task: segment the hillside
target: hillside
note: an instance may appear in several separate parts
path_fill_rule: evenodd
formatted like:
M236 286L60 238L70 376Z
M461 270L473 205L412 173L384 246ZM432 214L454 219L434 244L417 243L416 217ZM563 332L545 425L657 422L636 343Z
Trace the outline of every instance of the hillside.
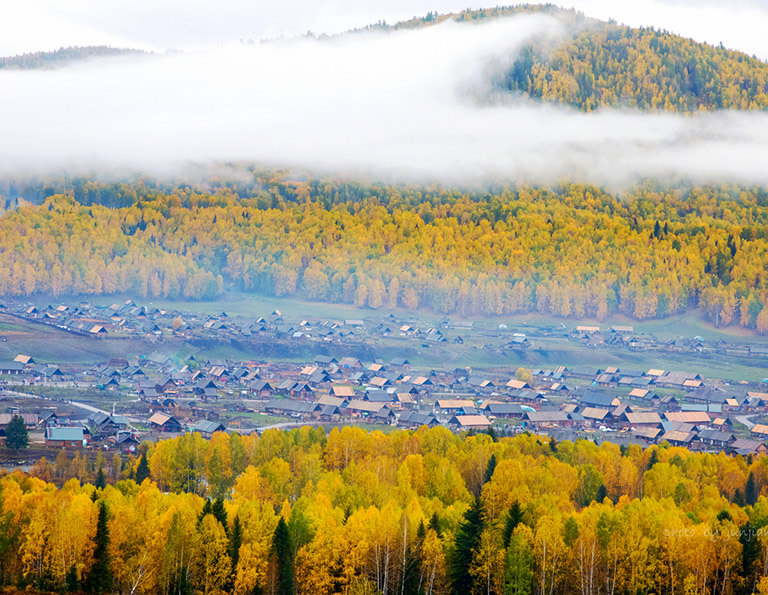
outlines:
M397 24L391 29L406 29L432 25L447 20L483 22L488 19L533 13L553 15L564 24L563 36L538 38L525 46L511 68L500 74L495 82L497 90L541 101L568 104L586 112L605 107L628 107L689 113L701 110L730 109L747 110L768 108L768 64L743 53L694 41L665 31L632 28L587 17L572 10L564 10L551 5L522 5L444 15L429 13L426 17Z
M61 68L72 63L98 58L132 55L145 55L144 51L124 48L114 48L106 46L87 46L85 47L71 47L63 48L53 51L36 52L7 57L0 57L0 69L15 70L50 69Z
M286 433L270 429L261 436L218 433L208 442L195 433L146 445L146 457L97 458L57 456L54 464L41 459L27 476L18 472L0 479L0 582L61 592L94 580L94 570L106 581L105 592L164 593L194 592L223 593L295 592L300 594L349 593L579 593L585 583L612 585L616 593L753 593L755 585L768 586L761 558L768 519L768 457L699 453L665 445L644 449L583 441L558 443L530 434L496 440L486 434L458 437L444 428L368 433L352 426L330 431L306 427ZM108 557L98 556L100 506L108 529ZM292 587L283 591L270 590L280 577Z
M663 317L701 307L718 326L733 325L768 331L768 197L764 190L731 186L665 189L646 184L620 197L596 187L573 184L549 188L522 186L473 193L454 188L365 184L328 179L299 181L265 174L241 195L224 186L212 194L188 187L159 189L143 183L108 186L94 182L76 185L69 196L53 195L42 204L9 211L0 219L0 295L125 293L172 299L214 299L227 287L265 295L306 297L314 301L348 303L375 309L400 306L466 315L538 312L563 317L603 319L616 312L640 319Z

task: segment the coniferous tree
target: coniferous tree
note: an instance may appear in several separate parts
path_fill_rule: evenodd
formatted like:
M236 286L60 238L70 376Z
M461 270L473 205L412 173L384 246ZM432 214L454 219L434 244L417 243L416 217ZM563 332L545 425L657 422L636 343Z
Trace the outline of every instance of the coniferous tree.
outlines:
M77 592L80 588L80 582L78 578L76 565L72 564L68 570L65 577L66 589L69 592Z
M497 462L495 454L492 454L488 462L484 477L484 482L482 483L487 483L491 480L497 464Z
M204 503L202 510L199 515L197 523L198 529L203 519L207 514L212 514L212 505L211 500L207 498Z
M759 497L759 490L756 484L756 481L753 473L750 471L746 482L745 489L745 500L746 504L752 506L756 504Z
M242 544L242 527L239 516L235 515L233 522L232 530L229 536L228 552L232 563L233 573L239 561L239 551Z
M440 519L438 513L434 512L430 519L428 526L428 529L434 530L439 537L442 537L442 531L440 525Z
M94 561L86 580L86 590L90 593L104 593L111 590L113 577L110 565L109 542L109 529L107 523L107 509L105 503L100 501L96 533L94 539L94 548L93 557Z
M225 531L228 532L228 522L226 510L225 511L223 500L218 497L211 506L211 512L216 519L220 522Z
M447 571L449 580L451 593L458 595L464 595L473 591L474 579L470 572L474 555L479 545L481 536L485 524L483 504L477 498L464 516L464 521L457 530L453 548L448 557Z
M290 535L285 520L281 517L277 525L273 536L272 551L276 559L277 569L277 595L293 595L295 578L294 561Z
M516 501L511 505L507 515L507 519L503 531L503 545L506 549L508 547L513 533L517 526L522 522L523 516L523 512L519 503Z
M742 546L742 565L743 575L746 582L744 593L753 593L757 580L757 572L759 569L756 564L761 555L761 547L757 530L748 520L740 529L739 540Z
M6 447L16 450L26 448L29 446L29 439L27 427L22 417L18 415L14 415L6 427Z
M106 477L102 467L100 467L98 471L94 486L98 489L104 489L106 486Z
M242 543L242 527L238 515L235 515L233 522L232 530L229 535L229 539L227 548L231 563L231 572L227 583L228 591L233 589L237 566L239 561L239 554Z
M136 469L135 480L137 484L141 484L144 480L150 477L150 472L148 462L146 457L146 453L142 453L139 463Z

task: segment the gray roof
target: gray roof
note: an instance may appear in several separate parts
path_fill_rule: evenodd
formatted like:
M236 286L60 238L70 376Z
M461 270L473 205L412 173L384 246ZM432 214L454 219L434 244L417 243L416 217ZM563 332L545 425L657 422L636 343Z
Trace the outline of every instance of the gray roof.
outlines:
M523 410L520 404L506 403L492 403L485 405L484 409L489 413L496 415L522 415Z
M321 406L316 402L297 401L288 399L272 399L265 404L265 409L270 409L279 410L296 413L310 413Z
M220 422L203 420L195 423L191 425L192 430L204 433L209 433L211 434L217 431L222 431L226 429L224 425Z
M82 427L51 427L47 429L46 439L51 440L78 441L82 441L84 435Z

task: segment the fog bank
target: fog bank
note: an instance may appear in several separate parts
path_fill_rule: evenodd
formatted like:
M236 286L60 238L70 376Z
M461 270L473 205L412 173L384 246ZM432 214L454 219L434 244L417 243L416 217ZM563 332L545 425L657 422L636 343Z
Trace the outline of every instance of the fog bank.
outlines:
M572 109L519 101L487 106L475 100L486 95L489 70L508 64L522 44L537 34L561 35L559 22L548 17L527 15L471 25L451 22L415 31L358 34L320 42L311 38L248 45L240 44L158 57L103 59L52 71L0 71L0 96L5 116L0 123L0 175L133 169L157 175L187 169L190 163L250 161L279 166L296 166L327 173L362 173L394 180L434 180L471 183L504 180L547 182L571 179L610 184L630 183L642 177L689 178L695 181L768 182L768 115L752 113L700 114L694 117L605 110L587 115Z

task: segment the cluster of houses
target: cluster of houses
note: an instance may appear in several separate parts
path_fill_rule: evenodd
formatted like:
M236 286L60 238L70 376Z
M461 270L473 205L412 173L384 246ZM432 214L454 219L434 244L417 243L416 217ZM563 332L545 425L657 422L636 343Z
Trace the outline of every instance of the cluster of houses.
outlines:
M409 344L426 348L443 343L464 343L467 334L502 349L518 350L534 347L536 340L556 336L594 348L607 347L640 351L717 353L745 357L768 358L768 345L707 341L701 337L661 340L649 333L637 333L632 325L612 325L608 327L581 325L568 329L565 325L553 327L526 327L522 333L501 324L494 328L477 328L472 321L445 319L437 326L420 327L417 319L399 320L392 314L368 320L357 319L335 320L308 317L304 319L288 320L279 309L260 317L230 316L225 311L213 316L138 305L132 300L107 306L84 301L74 305L58 304L41 307L22 302L0 304L0 312L32 322L52 326L70 333L97 338L114 336L147 338L154 341L167 337L194 339L255 341L276 340L292 343L351 344L383 338L398 338Z
M393 314L378 322L368 324L362 319L337 320L313 318L288 321L279 309L266 316L253 317L231 316L224 312L212 316L138 305L132 300L105 306L84 302L74 305L50 305L43 307L21 303L0 304L0 312L35 323L49 325L70 333L97 338L110 336L159 338L164 337L178 337L184 339L200 338L228 340L234 338L242 340L263 338L306 342L337 343L372 337L398 337L417 340L425 344L464 341L457 334L448 339L441 328L422 328L396 320ZM444 328L454 328L447 320ZM471 322L461 328L473 328Z
M768 437L768 426L761 423L763 414L768 420L768 396L758 384L725 385L703 378L701 374L657 369L641 370L613 367L564 367L536 370L524 375L477 373L465 368L414 370L407 358L365 361L340 353L349 348L339 344L346 339L373 335L394 336L429 343L462 342L467 333L485 334L470 323L445 321L441 328L420 328L390 316L375 324L361 320L303 320L291 327L278 309L265 318L196 315L139 306L130 301L110 306L97 306L84 302L74 306L0 306L0 312L93 337L120 335L207 337L286 337L292 340L332 342L321 350L339 355L318 355L307 365L277 362L237 361L198 361L193 355L181 362L159 352L77 368L36 361L35 355L19 354L11 361L0 361L0 382L9 387L31 383L101 389L131 396L135 403L123 416L97 413L84 420L57 414L56 410L25 413L28 427L44 431L46 443L53 447L74 447L96 443L131 453L143 437L197 431L207 436L222 430L249 431L259 427L257 412L290 422L383 424L405 428L442 425L457 431L532 431L570 437L592 435L612 441L647 445L661 442L733 452L761 452ZM635 334L632 326L593 327L581 325L571 332L558 328L543 332L564 334L587 345L623 345L631 349L660 348L651 336ZM531 347L531 335L506 333L503 340L510 349ZM723 349L695 340L665 344L664 349ZM0 416L0 440L5 427Z
M25 415L27 425L44 430L47 444L54 447L73 447L94 442L132 453L146 433L163 436L194 430L206 436L222 430L249 431L259 428L254 412L279 417L287 422L335 424L352 423L380 424L408 428L443 425L455 431L486 431L492 427L501 432L530 431L568 437L599 436L601 440L648 445L665 442L694 449L719 450L743 454L765 452L768 430L761 417L768 419L768 392L762 392L759 385L740 384L735 386L712 383L698 374L677 371L582 367L561 367L549 370L533 370L522 378L471 373L469 369L414 371L406 358L362 363L358 358L319 355L309 364L216 361L198 362L192 358L180 364L163 355L131 362L118 359L82 371L81 378L92 377L104 388L124 391L136 397L137 411L126 416L95 413L86 420L69 421L58 418L55 411ZM42 365L25 355L15 358L24 373L37 373L55 366ZM225 411L236 412L249 423L235 425ZM0 437L10 416L0 416Z

